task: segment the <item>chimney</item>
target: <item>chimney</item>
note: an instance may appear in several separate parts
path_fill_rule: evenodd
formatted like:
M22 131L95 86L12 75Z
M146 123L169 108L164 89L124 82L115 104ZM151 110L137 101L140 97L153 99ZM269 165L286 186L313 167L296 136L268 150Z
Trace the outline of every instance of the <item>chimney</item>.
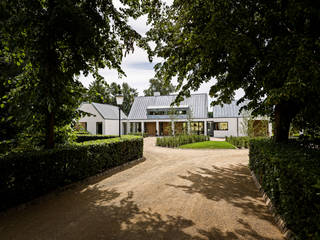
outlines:
M156 96L160 96L160 92L154 92L154 94L152 95Z

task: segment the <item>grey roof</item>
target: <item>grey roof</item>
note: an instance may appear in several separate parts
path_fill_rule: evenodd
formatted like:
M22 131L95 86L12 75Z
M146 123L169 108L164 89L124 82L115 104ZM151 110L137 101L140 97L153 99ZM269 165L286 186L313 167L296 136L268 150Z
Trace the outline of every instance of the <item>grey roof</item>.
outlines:
M142 96L136 97L132 106L129 114L128 119L132 120L147 119L147 108L150 107L154 108L158 106L159 107L170 106L175 99L177 95L168 95L164 96ZM180 102L180 106L188 106L192 111L192 118L207 118L208 112L208 103L207 94L192 94L190 97L185 99L184 101Z
M246 105L247 103L248 102L244 102L238 105L235 103L238 101L232 101L232 103L230 104L224 104L222 107L219 105L213 107L213 117L227 117L242 117L247 114L243 113L245 112L243 110L240 114L239 111L241 107Z
M94 107L101 115L104 119L119 119L119 110L118 106L115 106L107 104L95 103L93 102L91 103ZM124 114L122 110L121 111L121 119L127 119L127 116Z

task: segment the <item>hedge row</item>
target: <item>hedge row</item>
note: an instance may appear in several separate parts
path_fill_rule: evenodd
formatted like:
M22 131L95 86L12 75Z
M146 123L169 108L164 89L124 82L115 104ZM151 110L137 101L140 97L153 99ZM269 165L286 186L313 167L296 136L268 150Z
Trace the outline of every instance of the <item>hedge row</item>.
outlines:
M249 146L250 137L237 137L229 136L231 137L226 137L226 141L230 143L238 148L248 148Z
M142 137L132 136L122 136L124 137L79 143L66 147L49 150L45 150L34 152L15 153L0 157L0 210L25 202L59 187L85 178L96 174L108 169L122 164L142 157L143 153L143 141Z
M191 143L207 141L209 140L209 136L199 135L177 135L179 136L160 137L157 138L156 143L157 146L168 147L176 147L187 144Z
M275 143L267 139L254 139L250 141L250 158L249 165L255 174L262 187L272 201L277 211L284 219L291 230L296 233L299 239L320 239L320 152L319 150L302 147L298 142L293 142L286 144Z
M138 132L134 133L128 133L128 135L139 136L147 137L149 135L147 133L143 133L143 135L141 132Z
M97 140L102 139L109 139L119 137L116 135L98 135L82 134L77 134L76 142L81 142Z

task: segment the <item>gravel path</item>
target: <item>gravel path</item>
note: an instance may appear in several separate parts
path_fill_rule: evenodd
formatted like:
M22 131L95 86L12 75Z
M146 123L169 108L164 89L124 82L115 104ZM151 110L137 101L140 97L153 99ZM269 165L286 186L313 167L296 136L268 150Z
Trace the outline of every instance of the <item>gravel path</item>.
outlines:
M146 161L108 177L99 177L87 184L79 184L74 188L55 194L49 195L42 201L20 210L12 209L0 216L0 239L88 239L151 240L210 239L214 240L237 239L249 240L253 239L274 240L283 239L282 234L272 222L272 217L254 185L247 167L248 161L248 150L183 150L154 147L155 138L146 138L145 143L145 149L144 154Z

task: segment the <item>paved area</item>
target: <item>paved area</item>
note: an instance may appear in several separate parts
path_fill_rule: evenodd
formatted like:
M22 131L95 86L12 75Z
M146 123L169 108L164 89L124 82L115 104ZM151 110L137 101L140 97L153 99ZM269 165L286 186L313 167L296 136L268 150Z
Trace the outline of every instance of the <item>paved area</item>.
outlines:
M145 143L145 149L144 154L147 160L130 168L108 177L100 177L87 184L83 184L71 189L55 194L51 194L42 201L20 210L13 209L0 216L0 239L89 239L150 240L211 239L215 240L238 239L252 240L250 239L279 240L284 238L276 226L272 223L273 219L258 192L252 180L247 166L248 162L248 150L183 150L154 147L155 138L146 138Z

